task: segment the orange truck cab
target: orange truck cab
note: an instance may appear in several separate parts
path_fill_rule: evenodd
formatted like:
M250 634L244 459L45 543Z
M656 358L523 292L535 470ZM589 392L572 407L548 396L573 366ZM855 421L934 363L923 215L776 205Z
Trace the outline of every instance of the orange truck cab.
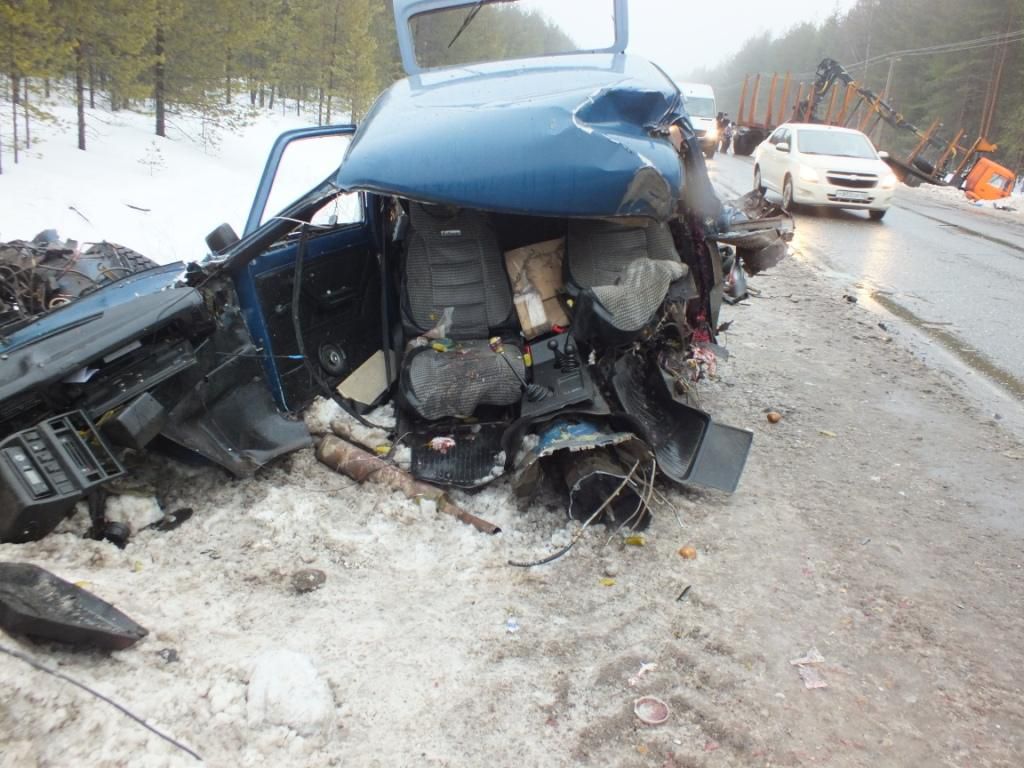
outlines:
M964 190L968 198L972 200L994 200L1010 196L1012 191L1015 178L1015 174L1006 168L986 158L981 158L975 164L964 183Z

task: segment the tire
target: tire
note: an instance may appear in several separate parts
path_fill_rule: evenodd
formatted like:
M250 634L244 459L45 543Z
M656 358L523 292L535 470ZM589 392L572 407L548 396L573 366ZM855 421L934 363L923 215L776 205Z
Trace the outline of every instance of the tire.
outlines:
M869 216L872 221L879 222L886 216L887 210L871 209L873 210L869 210Z
M793 185L791 176L787 174L783 182L782 193L782 209L788 212L792 212L794 208L793 193Z
M157 266L155 262L126 247L106 242L96 243L80 254L74 241L59 241L55 232L47 231L39 235L32 241L15 241L0 244L0 262L4 278L0 282L0 315L4 318L0 325L6 329L8 321L20 320L19 325L67 304L110 283ZM9 310L16 306L18 318L10 317Z
M916 158L913 162L914 167L922 172L926 175L931 176L935 175L935 166L931 163L923 158Z
M766 190L764 186L759 165L755 165L754 172L754 184L753 188L763 194Z

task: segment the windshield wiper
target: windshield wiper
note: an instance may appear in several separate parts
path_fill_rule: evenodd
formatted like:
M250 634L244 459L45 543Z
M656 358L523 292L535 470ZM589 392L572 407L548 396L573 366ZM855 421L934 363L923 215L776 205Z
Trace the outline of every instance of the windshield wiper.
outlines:
M462 24L446 47L450 49L457 40L474 19L481 9L485 1L486 0L478 0L465 18Z

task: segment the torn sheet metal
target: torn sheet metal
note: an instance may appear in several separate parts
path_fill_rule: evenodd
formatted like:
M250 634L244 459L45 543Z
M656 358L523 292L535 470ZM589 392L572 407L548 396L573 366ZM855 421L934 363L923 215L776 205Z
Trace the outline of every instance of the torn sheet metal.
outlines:
M792 240L794 233L794 221L792 216L777 205L767 202L762 191L753 190L740 198L724 203L719 225L720 232L716 237L719 243L731 245L736 248L738 260L747 274L752 276L778 264L788 252L787 244Z
M147 635L148 631L113 606L89 592L34 565L22 563L0 563L0 627L9 633L26 635L36 639L68 643L78 646L114 650L126 649Z
M559 418L538 430L537 434L525 441L515 463L515 472L512 479L513 488L517 496L524 498L531 496L536 489L541 477L540 459L552 456L560 452L577 453L621 445L637 438L633 433L615 431L591 421Z

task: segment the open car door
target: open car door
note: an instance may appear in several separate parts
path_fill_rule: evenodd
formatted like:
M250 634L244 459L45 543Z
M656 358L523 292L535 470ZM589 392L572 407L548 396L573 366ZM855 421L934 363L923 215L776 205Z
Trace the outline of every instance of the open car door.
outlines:
M382 333L380 258L379 213L366 194L343 192L332 182L356 127L348 125L301 129L283 134L273 146L243 234L246 242L262 243L258 251L236 260L231 269L240 304L253 341L261 351L268 384L279 406L291 412L302 409L317 395L339 383L381 347Z

